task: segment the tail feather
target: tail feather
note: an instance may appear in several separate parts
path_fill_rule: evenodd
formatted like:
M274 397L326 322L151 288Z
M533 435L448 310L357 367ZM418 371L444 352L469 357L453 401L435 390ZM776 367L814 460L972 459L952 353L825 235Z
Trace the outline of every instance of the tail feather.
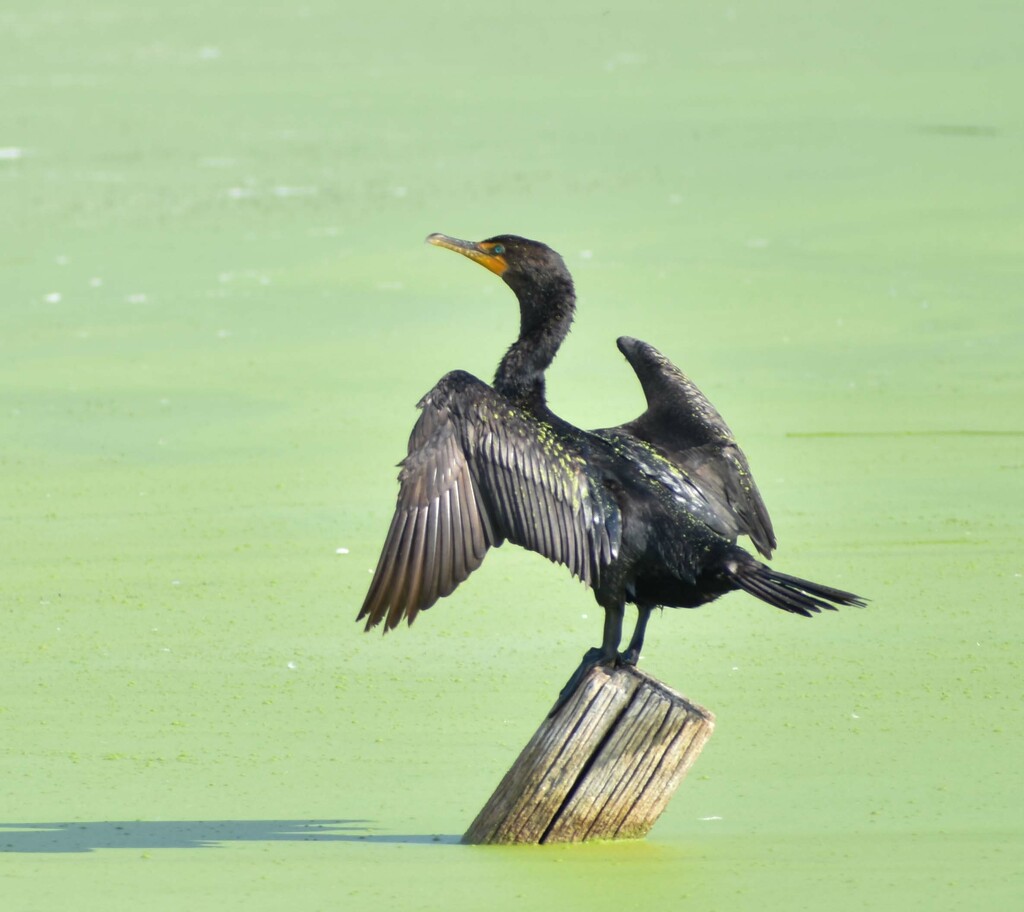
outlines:
M743 551L725 564L725 574L740 588L761 600L780 609L806 617L810 617L823 610L837 610L839 606L866 607L866 600L856 594L779 572L757 561Z

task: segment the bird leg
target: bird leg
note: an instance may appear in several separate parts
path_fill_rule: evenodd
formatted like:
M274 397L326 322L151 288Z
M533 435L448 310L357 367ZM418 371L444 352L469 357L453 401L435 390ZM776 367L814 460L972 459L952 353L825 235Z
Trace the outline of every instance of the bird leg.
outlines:
M570 698L591 669L600 666L614 667L619 661L618 648L621 640L624 604L619 603L613 607L605 607L604 632L602 645L588 650L584 655L582 661L562 689L554 705L549 713L549 717L553 716Z
M646 628L653 606L637 604L638 616L636 626L628 647L619 657L620 665L635 666L641 654Z

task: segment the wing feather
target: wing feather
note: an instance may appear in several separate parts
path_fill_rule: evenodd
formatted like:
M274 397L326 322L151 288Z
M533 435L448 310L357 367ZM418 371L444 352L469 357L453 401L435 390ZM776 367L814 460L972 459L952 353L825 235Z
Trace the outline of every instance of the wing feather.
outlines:
M374 575L359 615L369 629L382 622L388 631L405 618L410 624L418 613L449 594L479 566L489 548L508 540L563 564L588 585L598 585L601 569L617 555L621 536L618 507L605 487L586 470L584 434L578 439L559 433L532 414L514 407L490 387L463 371L446 375L420 402L421 414L410 437L408 454L401 464L397 505Z
M424 567L426 551L426 529L429 512L429 508L419 508L416 513L415 525L408 565L408 577L407 581L408 589L404 600L408 606L407 614L410 624L414 618L422 599L423 590L427 583Z
M461 580L467 577L472 568L472 556L467 563L467 549L466 544L468 520L468 508L466 502L462 499L458 484L452 488L453 543L455 578Z
M687 480L706 502L721 531L732 536L747 534L761 555L769 557L777 544L770 517L750 470L746 457L723 418L697 386L655 348L639 340L621 336L617 344L635 371L646 396L648 408L639 418L609 432L631 435L652 445L687 476Z
M432 499L434 506L431 510L429 504L426 513L423 571L425 580L422 596L423 602L427 604L433 603L440 595L438 550L440 534L440 522L439 511L436 506L437 498ZM414 611L411 616L416 616Z
M450 594L454 588L454 564L451 501L450 491L446 490L440 495L438 506L441 525L441 553L439 563L439 570L441 575L439 593L442 597Z

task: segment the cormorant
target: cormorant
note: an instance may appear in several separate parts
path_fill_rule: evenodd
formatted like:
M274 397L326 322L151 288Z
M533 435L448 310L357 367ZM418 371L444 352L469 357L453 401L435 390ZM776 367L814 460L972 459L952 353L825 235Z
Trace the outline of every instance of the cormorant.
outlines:
M368 630L383 622L387 631L448 595L480 565L488 549L507 540L564 565L590 588L605 612L602 646L590 649L561 693L558 708L592 666L637 663L651 609L656 606L694 608L738 588L778 608L807 617L824 609L865 605L855 594L774 571L736 544L743 534L766 559L777 545L771 522L744 455L723 419L699 389L653 346L627 336L617 339L618 347L634 369L647 399L647 410L634 421L615 427L584 432L555 415L546 405L545 373L569 330L575 307L574 284L561 256L544 244L513 235L501 235L476 243L434 233L426 241L464 255L500 276L519 299L520 334L501 360L491 386L461 369L448 373L417 404L423 412L414 427L400 472L397 506L376 570L359 615ZM636 604L639 619L625 652L619 652L625 603Z

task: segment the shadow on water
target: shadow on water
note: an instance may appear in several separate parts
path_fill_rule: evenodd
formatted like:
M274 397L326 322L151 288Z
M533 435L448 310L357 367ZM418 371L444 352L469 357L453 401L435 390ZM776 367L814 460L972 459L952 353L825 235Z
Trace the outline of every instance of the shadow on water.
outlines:
M449 835L404 835L379 833L367 820L201 820L197 821L117 821L18 823L0 823L0 853L79 853L102 849L210 848L233 842L344 842L459 845L460 837Z

